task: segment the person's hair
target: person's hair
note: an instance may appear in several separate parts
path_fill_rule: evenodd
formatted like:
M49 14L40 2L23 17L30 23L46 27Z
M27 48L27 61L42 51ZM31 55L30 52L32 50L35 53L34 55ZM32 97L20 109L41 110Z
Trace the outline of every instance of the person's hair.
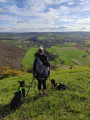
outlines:
M43 53L44 50L42 46L41 46L38 51L39 53Z

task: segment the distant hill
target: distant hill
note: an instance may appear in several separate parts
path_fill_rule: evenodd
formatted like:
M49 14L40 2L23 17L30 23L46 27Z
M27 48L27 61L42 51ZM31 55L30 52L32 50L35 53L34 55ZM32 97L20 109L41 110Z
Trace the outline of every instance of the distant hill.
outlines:
M27 51L23 48L20 48L12 44L5 42L0 42L0 67L5 66L7 66L13 69L20 69L22 65L21 62L22 64L22 59L24 56L26 52Z
M32 42L33 44L34 45L42 45L46 47L50 47L57 44L62 44L74 42L78 44L84 43L84 45L87 41L87 43L90 42L90 32L28 32L26 33L0 33L0 41L2 41L2 40L11 42L16 40L20 41L19 40L21 41L21 45L27 45L29 46L30 44L30 47Z

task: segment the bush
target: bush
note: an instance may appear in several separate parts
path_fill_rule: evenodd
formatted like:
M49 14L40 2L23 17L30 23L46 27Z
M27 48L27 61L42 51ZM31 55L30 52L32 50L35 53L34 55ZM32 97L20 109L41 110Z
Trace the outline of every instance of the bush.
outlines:
M9 76L15 76L19 74L23 74L24 72L18 70L14 70L10 69L6 66L7 67L1 67L0 70L0 79L2 79Z

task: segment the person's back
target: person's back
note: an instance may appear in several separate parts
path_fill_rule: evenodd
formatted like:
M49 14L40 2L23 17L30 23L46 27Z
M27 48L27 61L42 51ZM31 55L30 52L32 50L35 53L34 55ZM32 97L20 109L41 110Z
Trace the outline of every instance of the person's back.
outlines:
M50 65L47 59L46 55L38 53L36 55L35 53L36 59L36 70L35 68L36 72L35 70L36 74L36 77L43 79L47 78L50 72Z
M46 80L50 73L50 65L47 59L47 57L44 53L44 51L42 47L40 47L38 52L35 54L35 58L33 66L33 76L35 79L36 77L38 81L38 85L39 95L41 95L41 83L43 83L43 94L47 95L46 94Z

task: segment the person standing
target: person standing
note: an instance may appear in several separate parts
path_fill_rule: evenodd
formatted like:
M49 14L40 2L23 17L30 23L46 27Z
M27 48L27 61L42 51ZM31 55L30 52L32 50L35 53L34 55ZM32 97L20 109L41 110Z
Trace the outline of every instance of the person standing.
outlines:
M47 90L46 85L46 80L50 74L50 64L48 60L47 61L47 57L44 53L44 51L43 47L40 47L37 53L33 54L35 55L35 59L33 65L33 78L36 78L38 81L38 86L39 94L37 95L42 96L41 84L42 85L43 83L43 96L46 96L46 88Z

